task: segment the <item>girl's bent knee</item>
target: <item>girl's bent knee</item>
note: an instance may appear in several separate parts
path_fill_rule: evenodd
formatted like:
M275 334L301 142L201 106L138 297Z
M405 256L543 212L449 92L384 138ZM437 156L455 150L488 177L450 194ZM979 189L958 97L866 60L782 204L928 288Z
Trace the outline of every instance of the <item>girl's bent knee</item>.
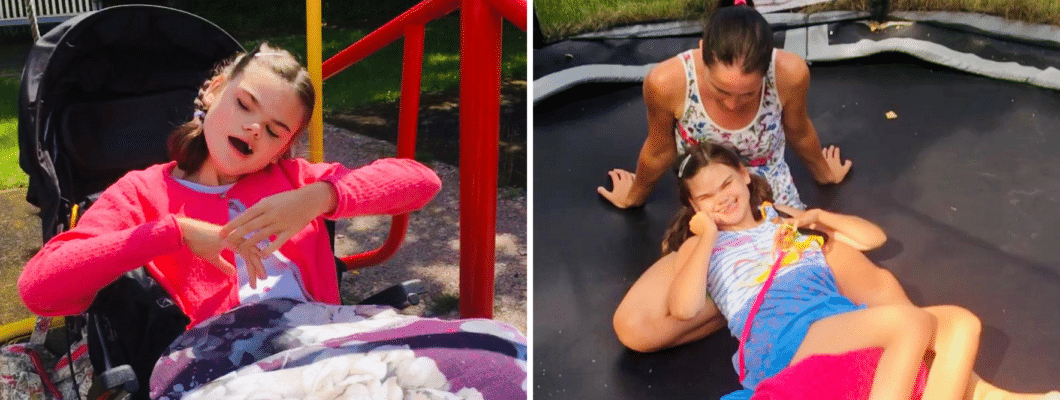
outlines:
M906 338L929 338L934 332L936 328L936 321L935 317L923 309L910 305L889 305L875 308L877 314L875 319L883 326L897 328L893 330L893 338L903 337Z
M951 329L949 330L964 332L969 335L980 336L982 329L982 322L976 315L966 308L954 305L946 305L933 307L938 315L939 325L939 329Z
M904 326L909 330L908 334L910 339L914 339L918 341L929 341L934 334L937 327L937 321L934 316L920 308L912 306L899 306L900 310L902 322L900 326Z

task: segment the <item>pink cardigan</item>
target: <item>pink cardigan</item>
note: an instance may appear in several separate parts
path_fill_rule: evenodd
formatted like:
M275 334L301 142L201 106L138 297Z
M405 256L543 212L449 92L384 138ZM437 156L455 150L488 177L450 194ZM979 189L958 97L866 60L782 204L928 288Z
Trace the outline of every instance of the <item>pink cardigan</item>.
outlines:
M403 159L383 159L352 171L339 164L313 164L301 159L290 159L243 177L224 196L196 192L182 185L170 176L176 163L161 164L129 173L108 188L83 216L76 227L52 238L25 266L18 283L21 297L30 311L43 316L58 316L82 313L89 307L97 292L126 272L142 266L173 296L176 303L191 320L189 327L239 304L237 277L227 275L194 254L184 245L175 217L182 216L222 225L228 222L228 198L238 199L249 208L264 197L319 181L331 182L339 196L334 212L315 219L279 249L298 266L307 291L315 301L336 304L340 302L332 252L323 218L336 219L360 215L401 214L422 208L440 190L440 180L432 170L415 161ZM233 263L233 253L223 250L222 256Z

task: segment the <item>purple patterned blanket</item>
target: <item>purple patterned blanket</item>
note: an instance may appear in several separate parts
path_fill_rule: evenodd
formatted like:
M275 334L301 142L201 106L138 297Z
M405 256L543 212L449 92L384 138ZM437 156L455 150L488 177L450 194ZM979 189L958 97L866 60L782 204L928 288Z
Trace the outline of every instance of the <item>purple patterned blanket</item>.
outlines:
M284 299L273 299L237 308L208 320L179 336L155 366L150 383L151 399L277 398L322 399L526 399L527 369L526 337L509 325L489 320L438 320L400 315L388 308L373 306L338 306Z

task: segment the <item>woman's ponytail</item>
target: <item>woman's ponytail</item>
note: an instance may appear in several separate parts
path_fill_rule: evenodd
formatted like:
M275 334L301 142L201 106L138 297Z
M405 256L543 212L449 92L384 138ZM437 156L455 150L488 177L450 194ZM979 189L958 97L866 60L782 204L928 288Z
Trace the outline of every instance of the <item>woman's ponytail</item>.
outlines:
M755 7L753 0L720 0L718 3L716 8L719 9L726 7L739 6L744 5L753 8Z

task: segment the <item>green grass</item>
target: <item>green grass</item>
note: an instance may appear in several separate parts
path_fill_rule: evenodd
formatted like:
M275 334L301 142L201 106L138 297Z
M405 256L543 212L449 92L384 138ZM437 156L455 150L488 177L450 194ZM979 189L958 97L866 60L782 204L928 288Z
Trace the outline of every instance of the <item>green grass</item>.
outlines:
M437 316L442 316L457 311L459 307L459 297L452 294L444 293L431 300L428 305L428 315Z
M699 0L534 0L534 7L541 26L542 33L551 41L579 33L595 31L619 25L641 22L664 20L680 20L697 18L704 11L704 5L709 1Z
M18 164L17 107L17 101L19 84L17 80L5 77L0 77L0 191L17 187L25 187L28 183L28 177L20 168Z
M401 68L403 55L403 43L400 39L335 75L323 84L325 114L348 110L367 103L390 102L397 101L400 93ZM423 92L440 91L455 88L459 83L459 19L457 15L450 15L427 24L424 47L423 75L421 85ZM502 80L525 80L527 60L526 47L526 33L505 22L502 49ZM322 33L324 59L328 58L365 36L371 30L325 27ZM243 42L244 47L251 47L264 40L296 53L301 60L305 59L305 35L289 35L263 38Z
M680 20L699 19L703 12L714 7L716 0L536 0L534 4L543 35L549 40L556 40L580 33L595 31L624 24L662 20ZM972 12L998 16L1009 19L1041 24L1060 25L1060 1L969 0L890 0L890 11L949 11ZM832 2L808 7L802 11L811 12L834 10L863 10L867 8L868 0L836 0Z

